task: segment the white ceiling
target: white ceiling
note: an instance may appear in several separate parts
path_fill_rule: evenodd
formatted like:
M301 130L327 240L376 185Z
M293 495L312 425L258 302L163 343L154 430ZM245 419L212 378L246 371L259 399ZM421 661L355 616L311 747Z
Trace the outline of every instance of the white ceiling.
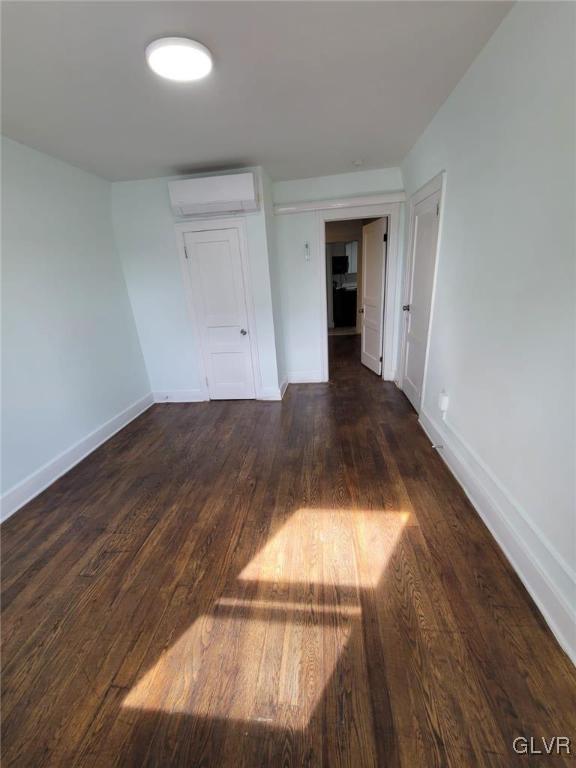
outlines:
M238 2L2 2L2 133L114 181L253 164L262 164L276 180L330 174L355 170L353 161L362 159L364 169L398 165L511 7L503 2ZM144 45L160 35L190 36L206 44L214 53L215 69L205 81L183 85L161 80L145 67Z

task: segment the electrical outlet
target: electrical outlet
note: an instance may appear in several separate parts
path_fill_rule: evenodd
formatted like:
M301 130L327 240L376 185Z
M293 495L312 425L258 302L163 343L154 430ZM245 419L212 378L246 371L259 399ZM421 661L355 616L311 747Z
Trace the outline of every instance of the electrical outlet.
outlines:
M438 403L438 407L442 414L443 418L444 418L449 406L449 397L447 393L443 390L439 393Z

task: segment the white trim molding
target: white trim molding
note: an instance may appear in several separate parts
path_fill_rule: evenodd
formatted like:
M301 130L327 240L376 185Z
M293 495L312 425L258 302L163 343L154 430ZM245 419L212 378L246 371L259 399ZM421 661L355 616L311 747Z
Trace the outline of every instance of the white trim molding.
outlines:
M295 371L287 373L287 384L314 383L323 383L325 380L321 371L313 371Z
M576 592L576 574L529 519L519 504L461 436L445 422L439 424L423 410L420 415L420 423L430 439L438 448L439 454L457 480L504 553L543 615L555 636L572 661L576 664L576 612L574 608L574 596Z
M158 404L181 403L187 403L210 402L206 390L199 388L187 390L163 390L154 392L154 402ZM256 399L267 401L282 400L283 392L280 388L268 387L262 387L259 391Z
M199 388L186 390L169 390L155 391L153 394L155 403L178 403L201 402L208 401L208 398L206 390Z
M256 399L262 401L278 401L282 400L283 393L280 387L262 387L259 392Z
M148 394L116 415L41 467L19 483L11 488L2 495L0 520L5 520L38 495L85 458L96 449L154 404L153 394Z
M404 191L397 191L375 195L364 196L327 200L286 203L279 203L274 205L274 214L281 215L315 211L321 211L338 210L347 208L367 206L377 206L404 202L406 198Z

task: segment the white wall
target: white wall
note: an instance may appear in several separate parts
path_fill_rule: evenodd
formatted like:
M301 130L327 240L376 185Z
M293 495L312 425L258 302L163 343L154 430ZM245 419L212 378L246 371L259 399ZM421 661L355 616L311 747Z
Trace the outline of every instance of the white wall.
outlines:
M275 216L275 247L271 256L274 280L274 293L279 303L281 346L287 380L297 382L322 381L322 359L326 330L326 318L322 310L321 281L325 281L325 255L319 252L318 233L318 216L315 211ZM278 182L273 183L274 203L291 202L305 202L363 196L402 190L401 172L398 168L371 170L324 177ZM305 260L305 242L310 244L311 260Z
M123 263L129 292L152 389L162 399L178 401L200 399L202 395L200 352L187 306L174 226L175 220L169 204L168 187L169 178L112 183L112 209L117 246ZM250 272L257 324L256 330L262 380L258 387L267 398L278 393L278 377L269 269L265 211L246 216Z
M446 454L561 638L576 653L576 634L573 623L576 588L572 566L576 561L575 448L575 282L575 120L575 6L571 3L519 3L512 10L401 166L407 191L411 194L444 168L447 176L429 363L423 411L424 423L446 447ZM444 424L437 406L438 394L443 387L450 395L450 407Z
M60 473L68 460L62 455L110 420L141 401L150 390L120 263L113 240L109 203L110 183L8 139L2 139L2 253L3 257L2 392L2 485L6 514ZM58 458L58 467L45 467Z
M316 213L309 212L275 216L275 248L272 257L275 261L273 274L277 283L275 290L279 305L281 319L280 328L282 339L281 346L287 380L294 382L322 381L323 334L327 333L318 281L317 249L318 250ZM311 252L315 257L308 261L305 258L305 242L310 244Z
M274 203L306 202L376 194L383 192L402 190L403 186L400 168L384 168L382 169L368 170L320 177L283 181L278 181L273 184Z

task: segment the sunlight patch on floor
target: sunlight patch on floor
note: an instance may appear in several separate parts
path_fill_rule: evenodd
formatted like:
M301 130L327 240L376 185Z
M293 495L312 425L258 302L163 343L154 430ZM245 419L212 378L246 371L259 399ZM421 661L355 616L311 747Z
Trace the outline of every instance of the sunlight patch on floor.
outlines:
M281 529L240 573L239 580L283 581L288 574L290 583L318 583L354 587L373 587L377 585L384 571L402 530L408 521L409 513L393 512L302 508L295 512Z
M267 724L276 727L305 728L345 653L348 666L359 663L359 674L364 674L361 623L360 590L378 585L409 514L372 511L324 510L304 508L296 511L240 574L236 587L217 600L210 614L201 615L130 691L123 703L126 707Z
M307 624L286 619L280 623L271 623L264 619L221 617L202 615L193 625L130 692L124 701L125 706L148 710L156 710L235 720L268 722L280 725L289 723L294 727L303 728L307 723L322 693L327 678L331 675L342 650L350 638L354 620L346 616L334 618L334 626L328 626L312 620ZM323 645L331 647L331 652L323 659Z

